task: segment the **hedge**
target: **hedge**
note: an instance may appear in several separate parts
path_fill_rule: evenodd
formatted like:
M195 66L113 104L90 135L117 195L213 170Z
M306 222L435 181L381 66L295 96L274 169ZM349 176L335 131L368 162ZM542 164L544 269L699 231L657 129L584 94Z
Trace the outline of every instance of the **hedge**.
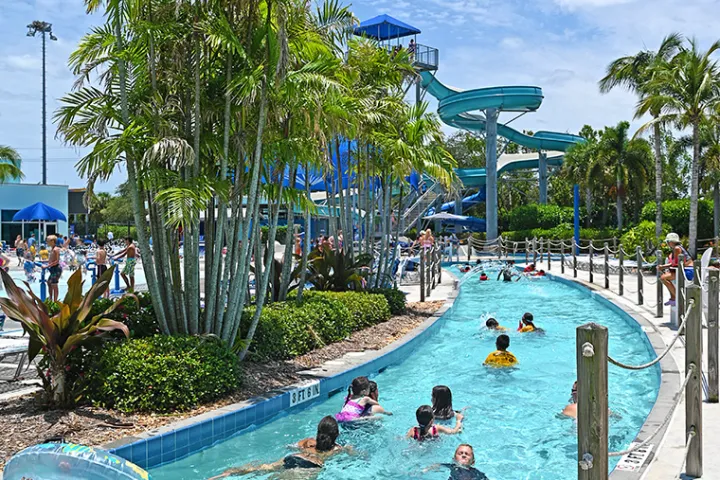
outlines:
M570 223L561 224L549 229L534 229L530 230L510 231L503 232L502 235L506 240L517 241L524 241L525 239L540 238L557 240L558 239L571 239L574 235L574 226ZM619 237L618 230L609 228L602 229L586 228L581 228L580 233L581 239L606 239L615 237Z
M304 354L315 349L346 338L350 333L368 326L386 321L391 317L390 308L384 296L359 292L319 292L309 291L304 294L304 301L300 304L293 302L278 302L267 305L263 309L249 351L254 359L265 360L283 360ZM238 342L245 338L256 310L253 305L243 311Z
M396 288L379 288L375 289L368 289L367 292L374 294L382 294L387 300L392 315L400 315L406 312L407 299L405 293Z
M690 204L690 199L680 199L678 200L670 200L662 202L663 214L663 222L668 224L673 232L677 233L681 236L689 236L689 230ZM712 200L702 199L698 201L698 239L710 238L714 237L713 204ZM655 202L649 202L642 208L642 220L655 222L656 208Z
M655 233L655 221L643 221L638 225L630 229L621 237L620 241L625 251L634 254L638 245L643 252L650 254L647 250L652 246L657 247L658 243ZM671 231L671 227L667 223L662 223L662 234L663 238Z
M563 207L552 205L531 204L518 207L510 211L504 216L509 230L513 231L539 229L551 229L557 225L567 223L573 224L574 218L574 211L572 207Z
M88 387L86 395L93 404L126 412L170 412L190 409L201 403L209 402L235 390L240 385L240 371L238 357L215 337L167 336L158 335L153 337L108 343L104 348L93 353L95 357L87 374Z

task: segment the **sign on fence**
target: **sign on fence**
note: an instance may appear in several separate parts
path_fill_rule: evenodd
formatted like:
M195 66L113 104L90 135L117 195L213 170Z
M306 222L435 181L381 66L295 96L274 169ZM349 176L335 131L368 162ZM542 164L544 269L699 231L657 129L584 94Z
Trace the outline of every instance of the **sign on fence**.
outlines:
M303 385L290 392L290 407L307 402L308 401L319 396L320 394L320 381L314 381Z

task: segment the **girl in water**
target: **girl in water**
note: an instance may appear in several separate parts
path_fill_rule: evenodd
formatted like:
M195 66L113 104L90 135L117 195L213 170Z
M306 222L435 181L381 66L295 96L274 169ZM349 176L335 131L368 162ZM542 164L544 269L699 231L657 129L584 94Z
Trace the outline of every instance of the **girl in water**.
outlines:
M525 333L534 332L542 333L544 331L537 327L534 323L534 318L532 313L526 312L523 316L519 324L517 331L521 333Z
M463 415L460 412L455 414L456 424L452 429L441 425L434 425L435 418L432 407L428 405L423 405L416 410L416 418L419 426L412 427L407 433L407 437L420 441L439 437L440 434L455 434L461 431Z
M362 416L366 417L375 415L379 414L392 415L392 413L387 411L381 406L378 404L374 405L370 404L367 404L364 411ZM369 392L368 396L376 402L379 402L379 392L377 383L373 381L369 381Z
M357 377L352 381L351 385L348 389L348 394L342 409L339 413L335 415L335 419L339 422L350 422L358 419L363 416L367 406L379 406L378 402L370 397L370 383L367 377Z
M439 420L449 420L455 418L460 412L453 411L452 400L452 393L448 386L439 385L432 388L432 407L435 418Z
M257 466L250 465L229 469L219 475L208 480L215 480L234 475L242 475L253 473L277 472L287 470L306 469L313 474L317 474L324 465L325 461L334 455L344 451L351 452L351 447L338 445L336 441L339 435L339 429L337 421L332 416L325 416L318 425L316 437L303 439L296 444L300 452L291 454L276 462Z

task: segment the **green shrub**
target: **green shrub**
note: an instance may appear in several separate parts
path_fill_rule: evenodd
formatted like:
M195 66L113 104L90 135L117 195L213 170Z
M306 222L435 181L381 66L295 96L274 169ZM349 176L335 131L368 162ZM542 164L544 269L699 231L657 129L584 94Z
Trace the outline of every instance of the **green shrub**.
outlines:
M146 292L137 294L138 304L131 298L126 298L116 310L106 317L123 322L129 329L132 338L140 338L149 337L161 333L159 325L156 317L154 311L149 293ZM95 301L92 308L91 314L96 315L102 312L113 302L108 299L102 298Z
M560 224L553 228L549 229L538 229L502 232L502 236L507 240L514 241L524 241L525 239L540 238L556 240L563 239L568 240L574 237L574 228L572 224ZM593 240L597 240L618 237L618 231L615 229L603 229L581 228L580 235L582 239Z
M572 223L574 219L574 212L572 207L562 207L554 205L548 205L532 204L522 206L514 209L507 213L506 220L509 230L531 230L536 228L545 229L549 229L564 223Z
M658 240L655 235L655 221L643 221L638 225L630 229L621 237L620 242L626 252L634 254L638 246L645 252L652 248L657 246ZM663 239L671 230L671 226L663 222L662 231Z
M253 358L281 360L301 355L313 350L344 339L352 332L368 326L386 321L391 317L390 308L386 299L383 295L360 292L327 292L309 291L304 294L303 303L287 302L278 302L267 305L263 309L249 350ZM243 311L239 336L236 345L242 345L242 341L247 335L256 307L250 306Z
M378 288L376 289L370 289L366 292L373 294L380 294L384 296L388 303L392 315L400 315L405 313L407 301L405 293L396 288Z
M689 235L690 199L680 199L678 200L670 200L662 202L663 214L663 222L668 224L673 232L677 233L681 236ZM699 200L698 205L698 230L697 234L699 239L710 238L714 236L713 230L714 226L713 219L713 202L710 200ZM642 208L642 220L655 222L656 208L655 202L649 202Z
M287 231L287 225L280 225L282 226L277 226L275 238L276 241L284 245L285 243ZM261 237L263 243L267 242L269 231L269 226L261 226Z
M88 398L93 404L126 412L148 411L157 412L169 412L187 410L201 403L214 400L236 389L241 381L238 358L220 341L212 337L172 336L157 336L107 344L105 348L95 353L96 360L88 373Z

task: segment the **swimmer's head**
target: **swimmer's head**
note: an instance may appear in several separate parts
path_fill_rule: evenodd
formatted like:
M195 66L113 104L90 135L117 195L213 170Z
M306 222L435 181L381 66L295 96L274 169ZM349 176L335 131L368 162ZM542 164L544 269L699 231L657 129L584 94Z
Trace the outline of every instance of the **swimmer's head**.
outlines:
M570 402L575 404L577 403L577 399L578 391L577 392L578 387L578 383L579 382L575 381L572 387L571 392L571 398Z
M373 381L369 381L369 392L368 396L373 399L373 400L378 401L379 395L378 387L377 383Z
M339 429L338 424L335 418L331 416L327 416L322 419L318 425L316 437L316 447L317 451L330 451L335 446L339 433Z
M502 334L497 337L496 342L496 346L497 350L504 351L506 351L510 344L510 339L508 335Z
M449 387L442 385L438 385L433 388L432 393L432 407L434 416L435 416L441 419L448 419L454 417L454 411L452 405L452 394Z
M498 321L494 318L490 317L486 322L486 327L489 329L496 329L499 325Z
M476 265L480 265L481 264L481 260L479 259L477 260L476 261Z
M362 376L360 377L356 377L352 382L348 390L348 394L356 396L363 395L367 395L370 390L370 383L367 377Z
M416 410L416 419L421 431L421 435L424 435L429 427L433 424L435 417L433 411L433 407L427 405L423 405Z
M522 320L522 322L527 325L533 325L534 318L532 313L527 312L523 315Z
M475 462L474 453L472 446L468 444L462 444L457 447L454 456L454 460L457 464L468 467L473 466Z

